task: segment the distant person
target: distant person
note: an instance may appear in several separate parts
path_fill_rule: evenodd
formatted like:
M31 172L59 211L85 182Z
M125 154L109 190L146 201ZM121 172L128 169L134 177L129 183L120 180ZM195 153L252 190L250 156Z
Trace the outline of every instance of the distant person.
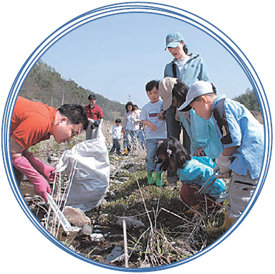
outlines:
M34 186L34 190L36 194L42 196L47 203L48 200L47 193L51 193L51 190L47 180L53 181L55 168L49 165L44 163L34 156L28 149L41 141L49 139L52 134L57 143L62 143L71 139L87 128L88 124L87 116L83 107L75 104L67 104L63 105L57 109L49 106L40 102L34 102L19 96L16 102L13 113L11 125L10 149L15 175L19 186L24 174Z
M148 184L154 184L154 173L156 170L156 185L160 187L163 185L162 178L162 172L160 169L160 165L156 165L156 154L157 148L159 141L166 139L167 135L166 125L164 121L158 118L158 114L162 108L163 104L159 97L159 92L156 86L157 82L153 80L146 84L145 88L150 102L143 106L140 117L142 124L146 125L145 132L145 142L147 154L146 157L147 174L148 180Z
M89 104L84 107L88 118L89 120L89 125L87 129L86 130L86 140L92 139L97 133L99 126L102 124L104 116L102 110L100 106L96 105L96 97L93 93L88 96Z
M263 127L254 117L246 107L239 103L224 96L217 96L214 87L211 83L204 81L196 81L190 88L187 94L186 101L180 108L184 110L187 107L192 107L200 117L207 120L214 116L215 128L223 146L223 150L216 162L218 167L217 171L219 171L220 177L228 178L232 175L228 190L229 200L229 204L223 226L225 229L229 228L244 210L252 195L256 187L257 181L262 168L264 153L264 134Z
M179 180L183 183L180 192L180 197L183 203L190 208L189 212L197 210L206 202L206 206L210 208L221 203L226 197L226 185L223 179L215 179L215 173L214 169L216 165L210 157L201 157L191 156L179 141L173 137L169 137L158 146L157 151L158 163L161 164L161 168L163 171L170 170L178 173ZM205 193L197 193L207 180L209 180L208 184L205 187Z
M125 106L126 111L124 117L123 127L124 139L124 149L123 154L128 155L128 152L133 148L135 148L136 144L136 133L139 128L139 120L140 122L139 113L135 111L134 112L134 107L133 103L129 101Z
M110 151L110 153L114 153L112 152L116 151L116 154L119 155L121 154L121 150L120 141L122 138L122 132L121 119L117 119L115 120L115 124L112 128L111 132L113 143L113 145Z
M140 117L141 111L138 106L138 105L134 104L136 105L133 105L134 112L135 111L138 115L138 122L137 120L138 126L138 130L136 131L136 135L139 141L140 149L144 150L145 148L145 140L144 131L144 127L140 120Z

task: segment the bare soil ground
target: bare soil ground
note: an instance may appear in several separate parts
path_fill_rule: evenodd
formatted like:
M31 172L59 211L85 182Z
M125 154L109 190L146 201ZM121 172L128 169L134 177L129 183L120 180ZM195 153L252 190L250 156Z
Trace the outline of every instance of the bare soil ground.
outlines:
M129 267L134 268L159 266L180 261L197 253L218 239L225 232L219 228L223 221L222 205L213 204L210 208L203 206L196 212L188 213L188 207L181 202L178 194L182 183L168 184L164 177L164 186L160 188L156 186L147 184L145 161L145 151L137 150L130 155L126 156L110 155L111 173L110 186L105 198L100 206L84 213L90 220L90 225L81 228L79 232L69 235L61 232L57 237L62 243L83 256L105 264L123 267L125 266L125 249L122 224L124 218L126 222L128 255L126 259ZM35 196L31 184L26 180L21 183L21 190L30 208L44 226L49 206L39 197ZM84 139L84 135L77 138L72 142L58 147L53 141L44 142L33 148L36 155L40 158L54 163L61 155L63 151ZM112 145L107 126L104 130L108 146Z

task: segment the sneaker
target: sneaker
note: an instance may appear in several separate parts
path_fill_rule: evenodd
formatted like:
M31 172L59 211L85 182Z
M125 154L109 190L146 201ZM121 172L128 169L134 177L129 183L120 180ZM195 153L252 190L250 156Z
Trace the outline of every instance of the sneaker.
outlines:
M162 187L163 184L162 179L162 172L157 172L156 175L156 184L158 187Z
M154 173L153 172L149 172L148 170L147 175L148 180L147 178L148 185L149 184L154 184Z

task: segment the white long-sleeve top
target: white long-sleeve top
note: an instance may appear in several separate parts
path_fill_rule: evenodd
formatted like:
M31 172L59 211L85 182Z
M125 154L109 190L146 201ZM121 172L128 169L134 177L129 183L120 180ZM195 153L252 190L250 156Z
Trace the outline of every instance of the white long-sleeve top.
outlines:
M112 136L112 139L120 139L122 138L122 134L121 129L122 131L122 126L120 126L114 125L112 128L112 130L110 132Z

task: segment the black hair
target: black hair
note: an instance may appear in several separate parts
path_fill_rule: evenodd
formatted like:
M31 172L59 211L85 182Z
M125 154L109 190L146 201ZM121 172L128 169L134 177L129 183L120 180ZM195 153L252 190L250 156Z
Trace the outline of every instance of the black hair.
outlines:
M58 110L63 116L67 117L69 121L73 124L82 124L84 130L86 130L88 126L88 118L86 114L85 110L81 105L75 104L64 104L58 108Z
M153 80L149 82L148 82L145 87L146 92L147 92L151 91L155 86L157 90L159 87L159 82L161 81Z
M188 90L189 89L187 85L179 79L177 79L177 81L172 90L172 96L177 98L178 107L183 104L186 100L186 98Z
M214 95L215 94L217 94L217 90L213 83L211 83Z
M165 140L158 146L156 154L158 158L158 159L157 163L161 163L160 169L164 171L168 169L172 170L171 169L170 162L171 158L175 160L177 169L182 168L184 168L185 165L188 160L191 160L191 156L188 152L179 141L174 137L169 137Z
M132 110L133 110L134 106L132 102L128 101L130 102L127 102L126 106L125 104L126 112L128 112L128 107L129 105L132 106Z
M115 120L115 123L121 123L121 118L120 120L119 118Z
M134 104L133 107L138 109L138 105Z
M96 96L94 94L90 94L88 97L88 100L96 100Z

